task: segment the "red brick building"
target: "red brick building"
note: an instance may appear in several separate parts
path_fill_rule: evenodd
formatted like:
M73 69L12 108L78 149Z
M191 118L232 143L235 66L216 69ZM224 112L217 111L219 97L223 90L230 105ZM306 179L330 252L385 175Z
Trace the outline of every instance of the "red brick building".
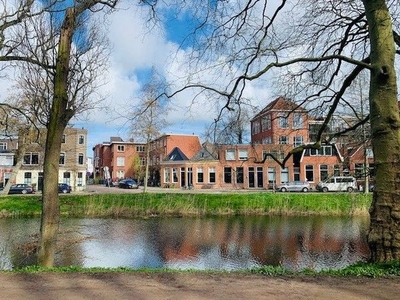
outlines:
M132 141L124 141L119 137L111 137L109 142L103 142L102 144L98 144L93 148L94 154L93 162L94 164L94 175L95 179L104 179L106 176L105 171L105 167L109 169L110 178L114 181L125 178L141 178L145 164L145 144Z

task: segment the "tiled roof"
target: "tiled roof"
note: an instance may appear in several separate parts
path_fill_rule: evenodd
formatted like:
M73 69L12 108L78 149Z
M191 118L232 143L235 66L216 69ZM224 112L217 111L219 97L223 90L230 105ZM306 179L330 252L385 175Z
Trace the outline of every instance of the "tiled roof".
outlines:
M191 160L193 161L208 160L218 160L217 155L213 155L213 148L212 150L213 145L206 143L205 142L202 146L202 147Z
M291 100L286 98L282 96L278 97L278 98L271 102L258 113L253 119L256 119L257 117L262 115L269 111L297 111L306 112L306 110Z

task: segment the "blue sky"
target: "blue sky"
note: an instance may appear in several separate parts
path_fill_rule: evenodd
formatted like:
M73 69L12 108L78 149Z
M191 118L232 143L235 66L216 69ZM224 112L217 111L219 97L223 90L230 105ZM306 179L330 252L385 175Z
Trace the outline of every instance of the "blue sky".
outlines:
M152 68L164 76L167 81L172 84L171 89L182 87L186 81L187 75L191 70L186 69L188 57L191 52L191 40L187 39L182 45L182 40L186 37L194 24L183 8L178 16L170 14L165 18L165 22L154 26L148 22L149 16L146 12L140 11L136 5L127 5L122 2L120 9L107 16L108 26L100 27L107 33L112 49L109 68L107 74L102 74L107 83L97 91L107 97L102 105L105 109L92 110L85 117L79 116L71 121L74 126L79 128L83 127L88 130L88 157L93 155L92 149L95 145L109 140L111 136L119 136L125 140L132 138L129 132L129 125L123 117L137 103L139 94ZM217 111L215 106L216 100L197 95L198 91L188 90L171 99L171 108L168 112L167 119L170 125L161 133L195 134L201 136L204 132L206 127L212 123ZM272 100L268 93L268 88L264 86L253 86L249 84L246 96L263 101ZM215 83L215 79L209 71L199 74L204 82ZM0 96L4 97L8 92L8 84L0 84ZM216 62L221 57L214 57ZM216 77L220 74L212 74ZM260 106L266 106L263 102ZM188 2L188 7L192 4Z

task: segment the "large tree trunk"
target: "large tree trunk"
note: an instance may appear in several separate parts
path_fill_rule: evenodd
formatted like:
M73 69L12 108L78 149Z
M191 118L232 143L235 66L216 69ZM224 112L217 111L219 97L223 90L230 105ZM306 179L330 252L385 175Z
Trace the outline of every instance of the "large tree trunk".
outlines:
M363 0L369 27L369 31L371 46L371 63L372 67L370 85L370 116L372 135L372 142L374 154L376 175L375 191L373 196L373 200L370 210L370 228L368 236L368 241L371 252L371 259L374 263L395 260L400 260L400 203L399 199L400 185L400 119L397 98L397 92L396 77L394 65L395 55L395 47L392 30L391 19L385 0Z
M72 38L75 27L75 17L74 8L67 9L63 25L61 29L59 45L56 66L56 72L54 80L54 96L48 125L47 126L47 135L45 148L44 167L44 174L42 200L42 212L40 234L40 238L38 248L38 264L44 267L53 267L55 258L57 236L60 218L58 189L59 167L59 159L63 132L70 119L73 115L73 111L68 109L68 80L70 57Z

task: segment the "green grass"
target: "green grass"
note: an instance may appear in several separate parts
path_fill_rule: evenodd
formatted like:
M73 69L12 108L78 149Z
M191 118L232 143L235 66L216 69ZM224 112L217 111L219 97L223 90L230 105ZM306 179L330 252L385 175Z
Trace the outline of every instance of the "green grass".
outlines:
M247 273L258 274L268 276L294 276L299 275L322 276L332 276L343 277L348 276L377 278L379 277L400 276L400 261L393 261L395 262L377 264L365 263L358 263L339 270L334 270L314 271L310 270L294 271L286 270L279 266L265 266L248 270L230 271L204 271L182 270L176 270L163 268L153 269L143 268L145 269L135 269L123 267L115 268L102 268L98 267L92 268L85 268L77 266L72 266L49 268L45 268L37 266L31 266L18 269L14 269L10 271L1 271L5 273L9 272L14 273L29 273L29 274L46 272L57 273L86 273L90 274L99 273L132 273L136 272L157 273L164 273L168 272L173 273L191 272L200 273Z
M257 193L208 194L192 193L155 193L123 194L65 195L60 196L61 215L67 217L125 217L178 216L242 215L367 215L372 196L359 193L329 193L325 194L315 193L281 193L259 192ZM0 198L0 217L24 217L41 216L41 205L40 196L8 196Z

